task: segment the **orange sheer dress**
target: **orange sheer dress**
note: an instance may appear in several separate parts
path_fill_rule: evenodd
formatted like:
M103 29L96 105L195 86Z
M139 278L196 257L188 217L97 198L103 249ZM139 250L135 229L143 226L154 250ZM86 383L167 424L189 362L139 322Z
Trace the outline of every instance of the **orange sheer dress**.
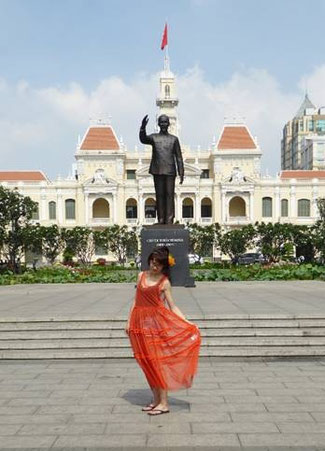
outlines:
M191 387L198 365L198 359L201 342L201 336L198 327L187 322L165 306L164 301L160 296L163 283L167 277L163 275L156 285L146 285L146 273L143 272L139 281L136 292L135 305L131 314L129 324L129 336L134 356L144 373L151 388L162 388L170 391L174 391Z

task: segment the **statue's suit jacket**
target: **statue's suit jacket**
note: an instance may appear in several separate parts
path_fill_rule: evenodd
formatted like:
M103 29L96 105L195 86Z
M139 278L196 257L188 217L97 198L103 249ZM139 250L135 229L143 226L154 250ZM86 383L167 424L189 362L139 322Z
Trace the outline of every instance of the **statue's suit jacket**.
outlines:
M153 175L172 175L176 176L176 164L179 177L184 177L184 167L182 155L179 141L177 137L168 133L156 133L148 135L147 136L145 128L140 128L140 132L139 136L140 140L143 144L148 144L152 145L152 158L149 170L149 173Z

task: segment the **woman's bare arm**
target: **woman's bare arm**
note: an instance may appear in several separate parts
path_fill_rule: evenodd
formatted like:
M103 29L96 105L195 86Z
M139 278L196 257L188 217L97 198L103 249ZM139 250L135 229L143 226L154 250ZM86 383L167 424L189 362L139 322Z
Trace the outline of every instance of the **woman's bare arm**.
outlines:
M184 314L181 311L176 305L174 300L172 296L171 289L171 285L169 281L170 280L166 280L163 286L163 291L169 307L171 311L172 311L180 317L186 321L190 324L193 324L185 318Z

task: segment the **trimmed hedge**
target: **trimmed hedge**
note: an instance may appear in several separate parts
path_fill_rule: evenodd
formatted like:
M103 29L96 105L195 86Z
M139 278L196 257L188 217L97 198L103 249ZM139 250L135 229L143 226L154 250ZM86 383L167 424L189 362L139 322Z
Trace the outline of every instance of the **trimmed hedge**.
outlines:
M53 266L33 270L29 269L21 274L16 275L9 271L0 274L0 285L64 283L118 283L127 282L132 283L136 282L138 271L134 269L128 269L115 266L99 267L101 266L77 267L71 268L63 266ZM270 267L257 264L248 266L232 266L228 264L210 264L212 265L191 267L191 275L198 281L237 281L260 280L321 280L325 281L325 266L308 264L302 265L275 265Z

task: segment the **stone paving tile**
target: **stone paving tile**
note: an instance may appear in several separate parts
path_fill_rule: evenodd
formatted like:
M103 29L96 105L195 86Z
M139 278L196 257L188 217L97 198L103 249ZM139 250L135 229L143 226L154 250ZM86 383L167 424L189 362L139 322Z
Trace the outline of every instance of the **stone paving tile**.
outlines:
M125 423L124 427L120 431L121 434L135 434L140 432L142 433L155 435L156 434L176 434L189 435L191 432L190 424L188 423L181 422L177 420L170 423L168 422L160 422L156 423L148 414L143 414L148 417L152 420L151 422L142 424L140 428L139 423ZM108 424L105 430L105 434L117 434L118 432L115 424ZM156 441L159 443L160 439Z
M22 425L28 423L34 423L38 424L49 423L49 424L53 423L66 424L70 418L70 414L60 415L23 415L19 414L13 415L8 414L6 415L0 415L0 425L18 424Z
M161 435L159 438L159 446L177 447L178 446L190 446L194 447L207 446L213 447L230 446L240 447L240 443L238 438L236 434L193 434L184 436L177 434L170 434L168 435ZM157 437L153 436L149 436L147 444L149 446L155 446L157 443Z
M17 384L8 383L0 382L0 390L3 391L18 391L23 390L26 385L25 383Z
M279 434L239 434L239 439L242 446L263 446L274 447L278 446L297 447L324 446L325 440L325 433L321 434L287 434L281 433Z
M8 415L27 414L33 414L38 408L38 406L32 406L20 407L22 406L17 407L3 406L4 407L0 407L0 415Z
M0 391L0 398L3 399L22 398L20 399L31 398L35 398L35 392L33 391L22 390L18 391ZM51 392L51 391L38 390L37 394L39 397L46 398L50 396Z
M217 405L209 404L209 412L262 412L266 412L265 404L261 403L248 404L246 403L241 404L231 403ZM201 403L195 404L191 403L190 408L191 412L206 412L207 408L206 404Z
M304 404L308 403L313 404L319 404L317 403L324 404L325 402L325 392L324 395L312 396L304 396L296 395L296 397L299 403L304 403Z
M325 412L325 403L321 404L303 403L299 404L295 403L289 403L291 404L286 403L282 404L274 403L265 403L265 408L270 412L321 412Z
M130 425L128 424L133 423L142 425L150 422L150 416L143 413L142 415L135 415L131 413L127 414L128 413L121 414L117 413L113 414L109 412L110 413L106 413L98 414L100 413L77 414L73 414L70 419L71 424L78 423L118 423ZM137 432L140 430L138 428Z
M6 424L0 424L0 436L3 435L14 435L18 432L21 427L21 424L16 424L12 425Z
M314 419L315 421L320 422L325 422L325 410L324 408L324 412L316 412L314 411L310 412L310 414Z
M293 423L277 422L277 425L280 431L280 432L287 433L296 433L294 432L301 433L321 433L325 435L325 422L314 423L302 424Z
M247 381L247 380L242 382L229 382L219 381L218 384L221 389L226 389L231 390L229 389L240 390L246 389L255 390L259 390L266 389L270 391L278 390L284 390L291 387L286 387L282 381L277 382L257 381L258 382ZM306 381L306 384L311 382L310 381Z
M135 446L140 446L145 447L147 439L147 436L144 434L130 435L95 435L71 436L62 435L58 437L54 444L54 448L61 447L61 448L72 447L83 447L83 449L90 447L114 447L125 447L129 446L133 448Z
M315 422L315 418L310 413L306 412L297 412L275 413L263 413L261 412L252 414L247 411L243 413L232 412L231 417L234 422L251 422L255 423L262 422L268 423L266 422L277 423L282 422L305 423L311 423ZM325 413L324 415L324 422L325 420Z
M225 402L233 403L239 400L240 400L241 403L275 403L279 403L283 402L288 404L293 403L298 405L299 403L298 399L294 396L280 396L276 395L272 396L257 396L259 395L243 396L238 397L236 396L228 395L223 398L225 398Z
M104 396L102 393L102 397L91 397L85 396L79 399L79 405L111 405L124 404L123 399L119 398L110 397L110 394L106 395L106 392ZM127 405L126 402L125 405Z
M36 413L40 415L63 414L80 414L84 415L103 414L110 414L115 406L111 405L107 406L90 406L68 405L63 406L61 405L50 406L38 406Z
M197 423L192 423L192 429L194 434L205 433L203 434L220 433L255 433L257 434L270 432L279 433L279 429L277 427L274 423L266 422L253 423L251 422L241 422L219 423L214 423L208 422L211 419L207 419L207 422L203 423L195 424Z
M101 423L97 424L90 423L88 424L69 424L65 425L59 424L27 424L22 427L19 431L19 435L77 435L81 436L85 435L102 434L104 432L106 425L105 423Z
M69 405L73 404L78 403L78 402L80 398L70 397L63 397L61 398L19 398L13 399L9 401L8 406L30 406L51 405Z
M14 448L26 450L30 448L32 449L39 448L44 449L49 449L53 445L57 438L56 436L45 436L35 436L34 437L28 436L0 436L1 450L8 448L12 450Z
M68 384L46 383L48 382L42 383L35 382L31 383L30 383L23 386L22 391L35 391L50 390L51 392L56 391L62 392L63 391L82 391L82 392L86 390L90 387L90 384Z

